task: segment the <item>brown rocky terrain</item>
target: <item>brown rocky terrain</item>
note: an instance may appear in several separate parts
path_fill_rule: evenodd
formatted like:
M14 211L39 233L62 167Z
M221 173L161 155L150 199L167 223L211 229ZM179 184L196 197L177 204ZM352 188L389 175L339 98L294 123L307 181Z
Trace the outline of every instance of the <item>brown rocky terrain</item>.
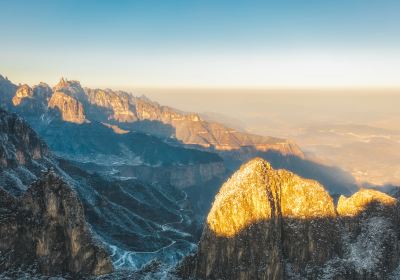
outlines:
M394 273L399 265L399 212L397 200L385 194L371 190L361 190L349 198L340 197L337 209L332 198L318 182L304 179L284 170L273 170L267 161L260 159L254 159L241 167L221 188L208 215L206 224L196 254L187 258L179 268L179 273L185 277L193 276L197 279L387 279Z

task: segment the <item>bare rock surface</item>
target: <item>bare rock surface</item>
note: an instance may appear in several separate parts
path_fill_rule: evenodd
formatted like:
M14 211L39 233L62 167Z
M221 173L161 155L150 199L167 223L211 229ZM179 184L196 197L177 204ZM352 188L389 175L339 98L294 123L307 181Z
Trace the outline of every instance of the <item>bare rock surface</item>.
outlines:
M324 187L315 181L305 179L285 170L275 170L264 160L256 158L242 166L221 188L208 215L206 224L196 253L184 260L178 269L180 275L184 277L193 277L197 279L385 279L395 272L399 264L399 212L397 200L378 191L370 190L361 190L349 198L340 197L337 209L331 197Z
M24 195L18 198L13 197L4 191L0 189L0 220L0 249L1 253L0 270L4 271L32 266L37 266L39 271L44 275L56 275L68 273L79 275L101 275L112 271L112 264L107 252L93 239L84 219L83 207L74 191L56 175L50 171L39 180L31 185Z

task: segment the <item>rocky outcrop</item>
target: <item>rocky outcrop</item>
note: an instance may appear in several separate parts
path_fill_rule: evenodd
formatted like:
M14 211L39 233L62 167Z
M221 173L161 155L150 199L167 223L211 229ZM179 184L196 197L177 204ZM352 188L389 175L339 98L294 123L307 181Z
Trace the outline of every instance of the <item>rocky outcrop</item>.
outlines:
M15 108L15 111L22 114L27 117L34 115L40 114L44 114L47 110L48 101L52 94L51 88L45 83L41 83L31 88L26 84L18 87L13 98L12 99L12 103Z
M15 95L12 99L12 102L14 106L16 106L20 105L23 99L28 98L32 98L33 96L33 90L26 84L19 87L18 88Z
M41 170L52 166L52 162L50 158L50 153L47 146L30 127L28 124L16 115L8 113L4 110L0 110L0 186L14 195L18 195L26 191L27 187L41 174Z
M101 275L112 271L112 263L107 253L92 237L84 219L83 208L76 195L63 181L52 172L48 172L38 181L33 184L24 195L18 198L14 198L6 192L0 189L0 271L5 271L33 266L37 266L42 275L58 275L68 273L76 275L82 274Z
M385 279L399 264L399 228L397 200L379 192L370 190L362 190L347 199L342 197L336 210L333 200L321 185L314 181L304 179L284 170L273 170L267 162L261 159L253 159L239 169L221 188L208 215L206 224L196 254L186 259L178 269L181 276L187 277L191 276L201 279Z
M43 175L41 170L51 167L57 167L46 145L30 127L25 121L13 114L0 109L0 275L6 277L17 278L20 277L12 274L14 270L24 271L30 267L35 267L39 269L39 273L48 275L68 273L99 274L109 272L112 267L107 254L93 239L90 232L85 223L83 209L74 191L52 172ZM29 190L25 187L30 185Z
M13 114L10 114L3 110L0 110L0 169L15 167L19 165L26 165L35 160L38 160L48 156L49 152L47 146L42 142L34 131L20 118Z
M103 118L109 120L114 120L120 122L130 122L138 120L135 113L135 108L131 101L132 96L126 93L122 92L116 92L109 90L93 89L86 89L86 92L88 100L91 105L94 105L91 111L92 111L99 120Z
M263 152L271 150L280 152L284 154L292 154L303 157L302 153L298 146L284 139L255 135L238 131L217 123L203 120L198 114L183 112L170 107L160 105L143 96L135 97L128 93L122 91L82 88L79 82L62 78L57 85L53 87L48 107L57 109L62 119L69 122L83 123L85 119L102 122L109 121L123 125L123 129L139 131L165 137L174 137L185 144L196 145L221 151L229 151L238 150L249 146ZM11 97L13 105L17 107L24 101L37 103L39 99L35 96L35 87L33 91L27 84L19 87L16 93ZM37 114L42 114L47 110L36 108ZM42 98L42 102L49 99L48 95Z
M399 239L400 227L400 221L398 200L388 195L378 191L369 189L362 189L348 198L341 196L338 202L337 211L340 216L340 220L343 254L343 263L348 267L347 272L344 276L354 279L388 279L390 274L400 265L400 243Z
M68 80L64 78L61 78L59 82L53 88L53 92L62 92L67 95L75 98L81 101L85 99L85 92L81 85L79 81L72 80Z
M69 122L81 124L85 122L85 116L84 109L82 103L75 98L68 95L62 92L55 92L50 99L48 104L49 108L57 109L61 116L62 120Z
M380 209L383 210L389 208L397 203L396 199L384 193L375 190L369 189L362 189L348 198L342 195L339 198L337 206L337 210L338 214L344 217L353 217L358 216L365 212L374 204L381 207L376 208L375 211Z

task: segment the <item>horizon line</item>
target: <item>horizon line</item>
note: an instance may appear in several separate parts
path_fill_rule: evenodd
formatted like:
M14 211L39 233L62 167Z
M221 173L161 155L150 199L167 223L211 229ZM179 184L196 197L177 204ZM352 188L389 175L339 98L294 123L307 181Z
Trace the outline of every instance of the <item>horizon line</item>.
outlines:
M106 85L86 83L78 79L69 79L66 75L62 75L56 82L51 83L41 80L36 81L22 82L11 79L6 75L0 74L0 75L14 84L19 85L27 84L31 87L39 84L44 83L50 86L55 85L63 78L69 81L78 81L83 88L102 89L108 89L126 91L130 91L130 92L138 90L176 90L180 91L185 90L204 90L233 91L251 90L252 91L336 91L340 90L355 91L376 91L380 90L387 91L400 91L400 85L330 85L326 86L316 85L267 85L263 86L227 85L186 85L188 84L174 85L169 84L161 85L147 85L143 84L131 85Z

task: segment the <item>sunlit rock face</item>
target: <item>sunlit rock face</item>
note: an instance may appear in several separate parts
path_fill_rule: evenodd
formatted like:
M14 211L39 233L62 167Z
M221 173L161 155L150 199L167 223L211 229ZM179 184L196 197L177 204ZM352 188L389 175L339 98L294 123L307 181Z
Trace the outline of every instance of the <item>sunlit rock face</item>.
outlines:
M166 106L161 106L157 103L151 101L144 97L134 99L137 115L139 120L145 120L158 121L165 124L171 125L174 129L174 133L176 138L186 144L194 144L206 147L212 147L217 150L226 151L237 150L243 147L251 146L261 151L274 150L279 151L285 154L293 154L303 156L302 152L296 145L285 140L271 137L254 135L237 131L215 122L210 122L202 120L199 115L192 113L185 113Z
M397 200L381 192L370 190L362 190L347 199L342 197L336 210L331 197L319 183L304 179L284 170L273 170L267 161L260 159L254 159L241 167L221 188L209 213L197 253L192 257L188 257L178 269L182 277L192 276L201 279L386 279L394 273L399 263L399 213Z
M41 114L45 113L47 110L48 102L52 94L52 90L48 85L44 83L39 83L41 84L35 86L31 88L27 85L19 86L14 95L12 99L12 103L18 113L22 113L26 116Z
M96 113L96 108L92 108L92 112L97 115L95 117L99 118L103 118L109 120L114 120L120 122L130 122L138 120L135 113L135 108L131 102L132 96L126 93L122 92L115 92L110 90L92 89L86 89L86 92L89 103L98 107L97 110L104 109Z
M12 100L12 103L16 106L20 105L23 99L28 98L32 98L33 96L33 91L27 84L20 86L17 90L15 95Z
M53 88L53 92L62 92L67 95L73 97L74 97L80 100L84 98L85 94L84 90L81 85L79 81L72 80L68 80L63 78L61 78L59 82Z
M56 109L60 113L62 120L69 122L76 123L80 124L85 122L85 115L83 106L81 102L74 98L62 92L55 92L50 99L48 104L49 108Z
M243 166L224 184L216 197L208 218L200 243L195 267L195 276L204 279L283 279L285 268L284 260L288 260L294 268L299 270L301 266L323 262L335 254L334 247L338 242L334 237L330 237L329 233L336 230L336 226L333 221L336 217L335 209L332 198L317 182L303 179L289 172L282 170L273 170L267 162L261 159L254 159ZM326 238L331 239L331 244L327 245Z
M339 199L337 207L338 214L345 217L352 217L357 216L361 214L367 210L373 203L380 205L382 210L386 207L390 207L397 204L397 199L394 198L388 195L378 191L370 189L363 189L348 198L342 195Z
M17 111L25 116L35 114L40 117L49 118L49 112L54 111L47 108L54 109L64 121L78 123L82 123L86 120L90 121L109 122L113 125L117 125L124 130L138 131L166 138L173 137L185 144L192 145L198 145L205 148L210 148L220 151L238 151L247 147L252 147L259 152L274 151L287 155L295 155L303 158L303 154L297 145L286 140L272 137L254 135L235 130L218 123L202 120L198 114L183 112L167 106L162 106L144 97L135 97L128 93L121 91L115 91L108 89L95 89L83 88L79 82L62 78L50 91L48 85L41 84L32 88L26 85L17 87L3 77L0 81L0 89L4 94L5 104L9 104L10 108ZM43 94L37 94L41 88Z
M0 188L0 252L0 271L5 271L33 266L37 266L41 274L48 275L55 275L68 273L98 275L112 272L112 263L107 253L92 237L84 219L83 208L76 195L64 182L53 173L49 172L31 186L24 195L18 198L14 198Z
M199 115L194 113L187 113L153 102L145 97L134 97L128 93L121 91L83 88L78 81L73 81L62 78L53 88L51 98L48 104L49 108L57 108L61 114L63 120L78 123L83 123L85 117L99 122L110 121L123 124L134 123L134 129L144 132L166 137L172 136L186 144L200 145L207 148L212 147L217 150L226 151L237 150L243 147L251 146L260 151L274 150L282 153L303 156L302 152L296 145L285 140L271 137L254 135L237 131L215 122L209 122L201 119ZM12 101L14 106L19 106L24 99L33 102L38 98L33 98L34 92L28 85L20 86ZM160 131L160 126L168 126L165 132ZM144 121L145 125L139 125L138 122Z

